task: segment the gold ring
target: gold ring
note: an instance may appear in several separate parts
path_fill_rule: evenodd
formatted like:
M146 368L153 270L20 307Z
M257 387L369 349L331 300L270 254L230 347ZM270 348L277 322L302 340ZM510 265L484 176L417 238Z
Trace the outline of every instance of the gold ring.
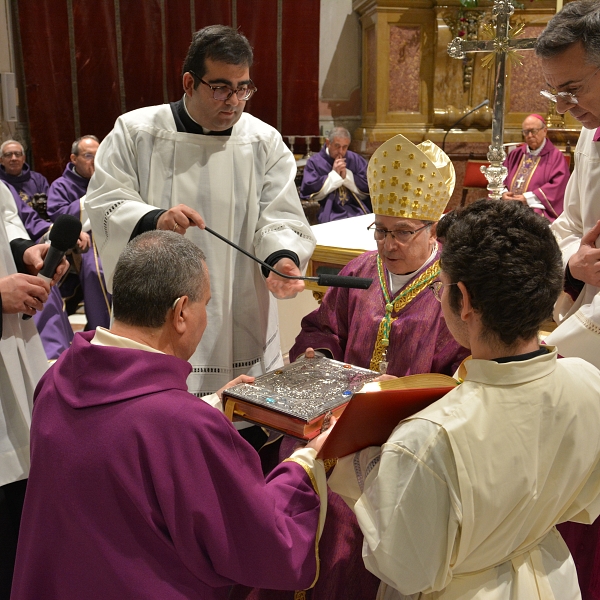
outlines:
M174 227L173 228L173 232L175 232L179 226L178 227L178 223L175 223Z

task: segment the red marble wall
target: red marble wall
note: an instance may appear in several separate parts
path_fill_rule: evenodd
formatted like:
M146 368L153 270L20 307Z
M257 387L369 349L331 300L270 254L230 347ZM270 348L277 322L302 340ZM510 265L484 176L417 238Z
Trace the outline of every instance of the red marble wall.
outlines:
M420 112L420 99L421 31L419 27L407 27L391 26L390 30L389 51L389 112Z

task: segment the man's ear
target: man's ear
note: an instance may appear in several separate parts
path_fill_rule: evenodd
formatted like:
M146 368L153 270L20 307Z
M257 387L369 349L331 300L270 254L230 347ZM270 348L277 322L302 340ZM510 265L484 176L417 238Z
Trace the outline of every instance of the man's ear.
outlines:
M457 286L461 293L462 298L461 301L460 316L463 321L467 321L473 314L473 310L470 299L470 295L464 283L459 281L457 284Z
M189 72L185 72L187 73L184 73L182 81L184 90L185 91L187 95L191 96L194 88L194 77Z
M177 333L182 334L184 333L187 325L187 310L189 306L189 300L188 296L181 296L176 302L172 310L171 318L173 327Z
M70 161L71 163L75 163L76 161L77 156L75 154L71 154L70 157Z

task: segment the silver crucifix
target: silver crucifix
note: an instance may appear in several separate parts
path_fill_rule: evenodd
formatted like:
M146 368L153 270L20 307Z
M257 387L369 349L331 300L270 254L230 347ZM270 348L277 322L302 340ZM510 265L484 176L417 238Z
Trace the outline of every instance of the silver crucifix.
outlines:
M514 55L516 50L533 49L536 39L514 39L522 29L512 33L509 22L514 10L512 0L494 0L493 13L495 17L495 35L492 39L483 41L464 41L459 37L454 38L448 45L448 53L452 58L463 59L469 52L491 52L495 58L495 80L496 88L492 127L492 140L487 157L490 163L490 167L481 167L481 171L485 174L488 184L487 188L492 199L500 199L504 188L504 180L507 175L507 169L503 165L506 155L503 145L506 69L506 61L507 55Z

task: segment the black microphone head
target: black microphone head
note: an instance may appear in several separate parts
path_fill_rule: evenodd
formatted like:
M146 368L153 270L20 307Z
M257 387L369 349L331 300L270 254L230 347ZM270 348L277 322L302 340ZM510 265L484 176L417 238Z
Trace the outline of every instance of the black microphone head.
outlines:
M71 215L65 214L59 216L49 232L49 239L52 246L63 252L66 252L75 246L78 240L82 227L80 220Z

